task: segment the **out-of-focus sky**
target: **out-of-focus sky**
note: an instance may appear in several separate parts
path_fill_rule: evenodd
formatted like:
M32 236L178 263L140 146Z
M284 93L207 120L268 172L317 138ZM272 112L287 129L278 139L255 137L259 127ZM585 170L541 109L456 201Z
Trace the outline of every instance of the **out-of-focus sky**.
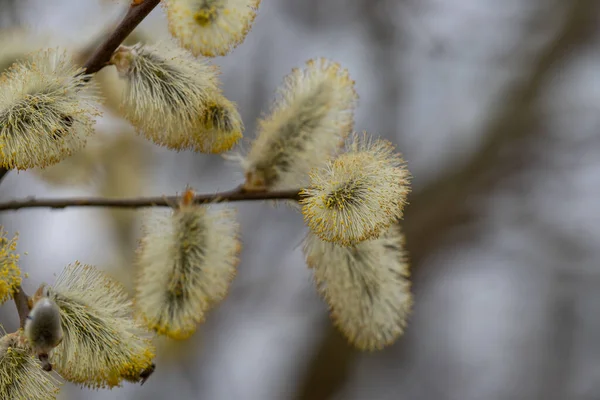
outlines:
M600 399L600 321L596 312L600 299L600 121L600 90L598 45L600 4L597 0L349 0L263 0L253 28L244 43L229 55L215 60L221 67L226 96L239 104L248 140L254 136L256 118L269 108L275 89L290 70L315 57L329 57L349 69L360 97L355 129L391 139L403 154L413 175L413 193L404 224L413 270L415 306L406 334L392 347L370 355L353 351L331 327L326 307L317 294L299 247L305 231L301 216L286 207L273 208L266 204L237 204L244 245L238 274L229 297L209 318L189 342L162 350L154 376L142 387L128 384L119 390L90 392L68 385L64 399L322 399L409 399L413 400ZM102 210L67 209L63 211L29 210L3 214L0 219L9 232L19 231L22 268L32 276L24 286L29 291L75 260L99 266L127 280L135 239L127 247L119 235L138 235L139 222ZM117 170L113 178L128 176L121 184L107 185L108 171L91 186L56 187L32 172L10 173L2 183L0 201L30 195L59 197L86 194L169 194L182 191L188 183L201 193L232 188L242 180L240 170L217 156L172 152L132 138L132 145L141 151L139 165ZM51 45L85 46L123 13L117 1L23 0L22 15L25 26ZM168 40L165 17L158 7L139 30L145 41ZM99 122L103 134L127 132L126 124L113 115ZM0 311L1 321L17 318L9 302ZM115 154L108 165L125 163L124 155Z

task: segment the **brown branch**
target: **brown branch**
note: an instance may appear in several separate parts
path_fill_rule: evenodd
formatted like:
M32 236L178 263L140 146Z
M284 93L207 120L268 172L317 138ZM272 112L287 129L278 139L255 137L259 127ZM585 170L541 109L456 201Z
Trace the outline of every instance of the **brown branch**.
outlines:
M113 53L118 47L127 37L141 22L160 2L160 0L146 0L140 3L133 1L127 13L121 22L102 44L96 50L84 65L87 74L92 74L102 69L110 59Z
M67 207L104 207L127 208L131 209L153 207L172 207L178 203L180 196L157 196L153 197L147 197L114 199L103 197L86 197L59 199L41 199L29 198L22 200L14 200L0 203L0 211L17 210L27 208L40 208L63 209ZM277 191L267 192L254 192L244 191L241 187L233 190L212 194L201 194L193 196L193 203L198 204L226 202L254 201L267 200L291 200L298 201L301 197L298 190Z
M20 328L24 328L26 320L30 310L29 305L29 299L20 285L15 291L13 298L16 306L20 321Z

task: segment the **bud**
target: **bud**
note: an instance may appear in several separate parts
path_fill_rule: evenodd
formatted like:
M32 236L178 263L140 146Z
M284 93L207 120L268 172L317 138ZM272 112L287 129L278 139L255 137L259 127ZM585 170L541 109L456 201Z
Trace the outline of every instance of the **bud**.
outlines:
M0 157L3 167L22 170L56 164L74 152L84 147L88 136L93 132L94 117L99 114L93 103L97 98L93 91L95 84L86 81L89 77L83 74L83 69L76 67L65 51L54 49L38 52L26 60L15 63L0 79Z
M53 370L48 360L49 353L63 340L63 332L61 323L60 310L54 301L46 297L42 297L35 304L27 317L24 329L25 335L34 353L42 361L43 369L47 371Z
M176 150L201 147L197 142L202 132L201 121L207 106L216 95L220 94L217 77L218 73L217 67L208 65L204 60L193 58L190 54L174 45L164 43L151 46L138 44L132 47L121 46L114 54L111 61L116 67L121 77L125 79L126 84L121 104L124 117L129 121L150 140L157 144Z
M0 398L4 400L52 400L56 399L61 383L51 374L44 371L29 350L24 337L18 332L7 334L0 338Z
M394 148L387 140L369 140L365 131L362 135L353 134L347 144L347 152L328 162L326 166L313 170L310 175L310 186L301 193L306 196L301 201L305 221L312 231L324 241L332 242L345 246L352 245L365 240L378 237L380 232L402 217L403 209L409 190L409 173L400 154L394 152Z
M163 2L167 12L168 24L171 34L179 40L181 46L191 51L195 56L202 55L209 57L213 57L217 55L224 56L243 41L251 27L261 0L167 0Z
M303 70L295 69L287 76L269 115L259 122L259 133L242 163L246 176L245 188L249 190L284 189L292 189L300 187L307 183L309 170L322 164L330 157L338 151L348 133L353 129L353 114L357 99L354 89L354 83L350 78L348 72L338 64L325 59L309 60Z
M146 228L146 232L138 252L137 262L139 273L136 288L136 306L149 328L175 339L186 339L194 333L198 324L203 321L208 310L223 300L235 275L240 247L238 236L239 227L232 209L210 213L207 206L195 205L191 203L193 196L189 190L182 200L180 207L169 215L157 217L153 223Z
M305 241L303 249L309 266L313 271L318 290L330 307L331 315L336 325L353 345L362 350L371 350L380 349L392 343L403 333L408 315L412 308L412 296L410 290L409 272L404 250L404 238L398 226L395 225L377 239L362 242L354 247L344 247L323 241L310 232Z
M6 231L0 227L0 304L1 304L12 298L14 292L22 283L21 271L17 263L19 259L19 255L15 253L17 245L18 235L17 233L12 239L8 240Z
M76 262L66 267L57 279L54 285L48 288L48 297L56 303L60 310L64 335L64 339L52 353L50 359L55 368L66 380L92 388L111 388L120 384L123 379L131 380L151 367L153 363L154 349L144 330L132 318L132 305L121 285L96 268Z

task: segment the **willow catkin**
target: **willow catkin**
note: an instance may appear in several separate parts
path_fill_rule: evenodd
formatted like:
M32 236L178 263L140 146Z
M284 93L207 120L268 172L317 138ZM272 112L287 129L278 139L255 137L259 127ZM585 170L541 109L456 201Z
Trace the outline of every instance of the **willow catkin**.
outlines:
M225 55L242 42L248 33L256 16L260 0L166 0L162 2L166 8L169 29L172 35L178 39L181 46L189 50L196 56L201 55L212 57L219 55Z
M25 339L20 332L16 332L4 335L0 339L0 399L5 400L53 400L57 398L61 383L57 380L55 376L43 370L30 350Z
M17 245L18 234L15 234L13 238L9 239L7 237L7 232L0 226L0 305L11 298L15 290L21 285L22 281L21 271L18 265L19 255L15 253Z
M331 160L324 167L314 169L310 174L310 185L301 192L305 197L301 201L305 221L311 230L323 240L346 246L355 244L364 240L375 238L390 225L402 217L404 205L410 189L409 182L410 175L400 154L395 152L393 145L388 141L371 139L365 131L362 135L354 134L349 138L346 147L346 152Z
M147 333L132 317L132 305L121 285L96 268L76 262L66 267L52 286L48 287L48 297L57 303L60 310L64 338L52 353L50 359L54 367L66 380L92 388L110 388L118 385L125 379L130 380L134 377L138 377L153 366L154 348L149 339Z
M43 167L57 163L84 146L89 135L93 133L94 117L99 114L95 104L97 97L95 90L96 86L92 80L88 82L89 76L83 75L83 70L75 65L66 51L58 49L48 49L37 53L16 63L0 77L0 159L3 167L22 170L34 167Z
M189 191L184 197L179 208L169 215L159 216L146 228L146 232L138 251L137 264L139 272L136 288L136 307L149 328L175 339L185 339L194 333L198 324L204 320L208 310L223 300L236 273L240 243L238 239L239 226L235 218L235 211L227 209L212 213L205 205L191 205L191 195Z
M132 47L121 46L114 54L111 60L126 83L122 96L121 106L124 117L149 139L155 143L171 149L179 150L199 148L196 136L201 134L200 122L207 105L220 91L218 84L218 67L209 65L205 60L194 58L184 50L166 42L153 45L136 45Z
M328 304L335 324L353 345L362 350L371 350L380 349L392 343L403 333L408 315L412 307L412 295L410 291L409 271L404 249L404 238L399 226L395 225L377 239L362 242L353 247L345 247L323 241L310 232L305 241L303 250L308 264L312 269L318 290Z
M322 164L330 157L337 152L353 125L353 114L357 99L354 89L354 83L350 78L348 72L338 64L326 59L308 60L304 69L295 69L285 79L284 85L279 89L278 96L269 115L259 121L259 132L248 153L241 161L246 175L245 188L249 190L282 189L291 189L303 186L308 181L308 174L311 169Z

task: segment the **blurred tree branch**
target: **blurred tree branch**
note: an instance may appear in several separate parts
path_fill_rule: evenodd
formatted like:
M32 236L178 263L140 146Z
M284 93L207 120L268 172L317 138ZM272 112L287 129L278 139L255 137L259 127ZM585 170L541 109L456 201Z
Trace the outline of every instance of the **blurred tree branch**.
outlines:
M556 13L563 16L561 26L557 28L554 38L548 42L524 79L519 80L507 93L500 109L496 111L483 130L481 145L463 165L457 169L448 171L422 189L414 192L410 197L403 224L407 240L407 249L415 276L420 274L426 257L440 247L451 229L472 220L476 216L476 212L468 201L474 195L490 191L511 172L517 172L519 165L499 164L504 158L503 149L535 132L533 128L537 99L555 71L555 66L571 53L576 46L586 40L596 27L595 21L599 12L600 3L594 0L574 0L569 2L555 2L553 6L563 5ZM332 398L344 386L349 371L359 352L350 347L330 323L323 323L325 333L306 369L297 398L301 400L312 400ZM402 346L404 342L401 338L396 346Z
M407 239L408 250L413 266L417 269L426 256L438 247L450 228L472 219L475 211L466 200L472 194L488 191L498 182L507 176L509 172L518 170L518 165L499 164L504 158L502 149L523 138L536 132L533 128L539 95L555 71L554 67L573 51L575 47L592 34L596 26L594 23L600 4L593 0L574 0L565 4L564 16L562 27L557 30L554 40L550 40L532 67L527 79L519 82L510 90L502 104L502 108L497 111L484 130L480 147L460 169L448 171L426 187L410 196L404 223Z

